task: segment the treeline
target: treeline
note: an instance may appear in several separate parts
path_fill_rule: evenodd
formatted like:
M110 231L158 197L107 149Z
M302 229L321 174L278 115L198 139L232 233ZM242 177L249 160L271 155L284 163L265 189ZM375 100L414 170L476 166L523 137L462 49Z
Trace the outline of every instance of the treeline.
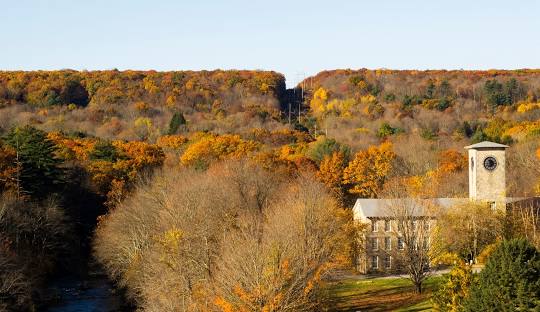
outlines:
M285 96L285 80L282 75L274 72L252 71L179 71L175 72L135 71L81 71L63 70L59 71L16 72L0 72L0 108L1 113L0 124L3 128L19 123L29 123L47 130L62 130L70 132L84 132L108 138L135 139L155 139L168 131L168 124L174 114L181 114L195 127L200 130L231 129L231 122L239 126L243 123L262 123L280 118L280 99Z
M397 134L416 134L427 140L465 139L474 141L489 140L506 143L537 135L538 125L540 86L540 72L536 70L498 71L404 71L382 70L338 70L323 72L300 83L307 95L306 103L312 113L310 122L319 129L325 129L350 141L352 136L368 141ZM501 128L493 132L494 127Z

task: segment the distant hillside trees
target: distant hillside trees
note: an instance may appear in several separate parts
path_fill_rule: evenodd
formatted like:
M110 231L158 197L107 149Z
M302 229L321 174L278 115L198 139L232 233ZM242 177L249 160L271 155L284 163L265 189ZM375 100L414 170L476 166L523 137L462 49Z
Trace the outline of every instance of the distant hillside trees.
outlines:
M495 79L486 81L484 86L484 90L487 98L487 101L492 107L496 107L502 105L511 105L515 103L524 97L526 93L525 87L514 78L512 78L502 83Z

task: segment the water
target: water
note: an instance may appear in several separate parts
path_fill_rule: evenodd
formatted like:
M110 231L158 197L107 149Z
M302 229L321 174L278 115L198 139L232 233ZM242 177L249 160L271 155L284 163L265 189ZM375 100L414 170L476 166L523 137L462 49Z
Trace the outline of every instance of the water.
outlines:
M122 291L115 289L114 285L107 277L99 266L95 264L90 264L78 274L67 274L63 276L59 276L51 280L47 288L46 295L47 307L43 311L56 312L92 312L96 311L103 312L125 312L133 310L126 302Z

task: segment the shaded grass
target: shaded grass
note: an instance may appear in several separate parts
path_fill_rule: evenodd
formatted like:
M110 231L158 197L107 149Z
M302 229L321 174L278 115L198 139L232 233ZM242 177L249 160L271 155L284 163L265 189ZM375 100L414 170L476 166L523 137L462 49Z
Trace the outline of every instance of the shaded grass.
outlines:
M415 294L414 287L408 279L402 278L390 278L346 279L335 281L327 282L321 292L324 303L323 311L334 312L373 311L427 311L431 309L431 304L430 300L432 292L437 286L440 281L441 277L430 277L423 285L424 290L422 294Z

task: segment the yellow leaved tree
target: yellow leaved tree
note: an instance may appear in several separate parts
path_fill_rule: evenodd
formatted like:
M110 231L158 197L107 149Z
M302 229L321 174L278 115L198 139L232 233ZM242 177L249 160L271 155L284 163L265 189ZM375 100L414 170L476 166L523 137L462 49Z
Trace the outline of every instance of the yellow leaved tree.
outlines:
M313 95L313 97L310 102L310 108L312 109L313 113L317 115L325 112L327 108L326 106L328 98L328 91L321 87L317 89Z
M392 149L392 145L389 141L377 146L370 146L367 150L363 150L357 153L354 158L344 170L344 183L352 186L349 190L350 193L363 197L370 198L376 198L381 190L392 168L392 162L396 156Z
M180 160L183 165L204 168L208 167L212 161L230 158L240 158L247 155L252 152L256 151L260 145L256 142L249 140L242 140L239 135L211 135L213 134L204 136L189 146L181 157Z

